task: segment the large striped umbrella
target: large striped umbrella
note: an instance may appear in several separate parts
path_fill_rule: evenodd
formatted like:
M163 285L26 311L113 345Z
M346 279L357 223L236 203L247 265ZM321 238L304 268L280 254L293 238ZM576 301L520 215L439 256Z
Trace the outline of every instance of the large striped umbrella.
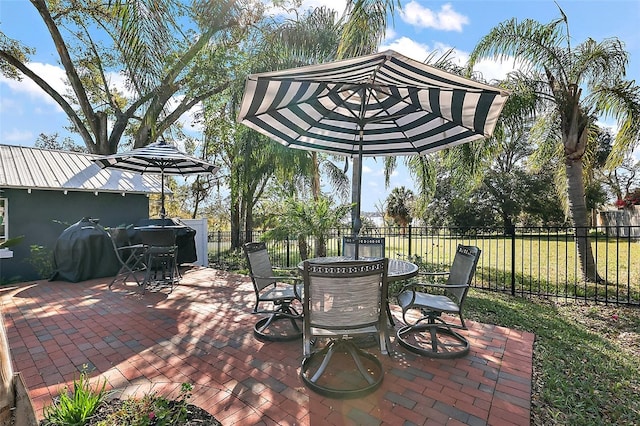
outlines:
M93 160L102 168L111 168L137 172L142 174L147 173L160 174L162 179L161 200L161 217L164 219L166 215L165 208L164 175L181 175L211 173L216 173L219 169L219 167L194 157L190 156L183 152L178 150L175 146L163 140L148 145L142 148L135 149L127 152L118 153Z
M296 148L342 154L354 157L352 196L355 207L352 212L353 232L357 234L360 228L360 201L362 156L420 155L491 136L508 93L498 88L454 75L411 59L392 51L380 53L334 62L291 69L250 75L247 79L239 116L240 122L287 146Z

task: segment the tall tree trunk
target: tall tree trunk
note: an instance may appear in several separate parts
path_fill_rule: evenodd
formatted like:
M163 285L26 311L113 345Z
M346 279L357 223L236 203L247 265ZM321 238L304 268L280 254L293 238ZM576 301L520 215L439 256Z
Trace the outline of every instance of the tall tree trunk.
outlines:
M585 280L593 282L598 282L602 280L598 273L594 259L589 234L589 226L583 178L583 168L581 159L572 160L567 158L566 163L566 169L568 184L568 195L569 207L575 228L575 240L582 273Z
M299 234L298 237L298 244L300 255L302 260L305 260L309 258L308 251L308 245L306 240L305 237Z
M245 235L246 241L253 241L253 237L252 233L254 224L253 223L253 210L252 206L247 206L245 216Z
M315 256L318 257L326 257L326 240L325 236L317 236L316 239Z
M232 250L240 248L241 244L240 237L240 199L237 180L232 172L230 184L230 217L231 239L231 248Z

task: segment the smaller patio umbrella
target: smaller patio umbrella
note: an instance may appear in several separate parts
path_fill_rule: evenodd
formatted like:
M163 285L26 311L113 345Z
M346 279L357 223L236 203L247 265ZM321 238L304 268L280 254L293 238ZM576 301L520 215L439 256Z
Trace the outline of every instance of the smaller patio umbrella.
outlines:
M163 140L148 145L144 147L121 153L117 153L94 160L101 168L111 168L135 172L143 174L145 173L160 174L162 182L161 197L161 218L164 219L166 215L165 208L164 175L181 175L215 173L219 170L219 167L189 155L179 150L173 145Z

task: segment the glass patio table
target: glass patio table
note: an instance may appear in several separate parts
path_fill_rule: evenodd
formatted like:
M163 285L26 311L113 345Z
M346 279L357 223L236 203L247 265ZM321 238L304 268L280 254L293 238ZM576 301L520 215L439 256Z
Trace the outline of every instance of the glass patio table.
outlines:
M396 259L389 259L387 275L389 282L408 279L418 275L418 266L415 264L404 260ZM322 257L307 259L309 262L318 263L329 263L345 261L353 261L355 258L342 256L335 256L331 257ZM304 261L301 261L298 265L299 272L304 270ZM374 260L378 258L360 257L358 260L366 261L367 260Z

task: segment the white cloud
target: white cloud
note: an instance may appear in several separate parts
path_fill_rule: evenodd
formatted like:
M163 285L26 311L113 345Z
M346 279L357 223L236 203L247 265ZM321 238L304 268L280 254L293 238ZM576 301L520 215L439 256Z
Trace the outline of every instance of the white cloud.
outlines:
M300 9L304 10L317 7L325 6L329 8L332 8L340 13L344 12L346 5L346 0L304 0Z
M32 62L27 64L30 69L48 83L54 89L61 94L65 93L67 80L66 75L63 69L57 66L38 62ZM14 92L28 95L32 99L46 102L48 104L57 106L57 103L43 90L34 82L30 79L25 77L20 81L0 77L0 84L5 84Z
M324 6L336 10L340 15L344 12L346 5L346 0L303 0L300 7L296 8L298 13L302 13L314 8ZM293 10L287 11L278 7L274 7L272 1L267 1L262 3L264 3L266 7L266 13L269 15L273 15L282 16L290 18L295 18L295 14ZM285 5L285 8L291 6L291 1Z
M378 51L393 50L419 62L424 62L428 58L437 59L444 54L451 51L449 59L460 66L464 66L468 61L470 53L459 50L443 43L436 43L432 46L418 42L410 38L404 36L394 40L389 39L385 40ZM476 64L474 71L478 72L484 81L501 80L505 78L509 72L526 67L524 62L515 60L511 58L501 62L487 59L481 61Z
M431 50L428 45L417 42L407 37L401 37L397 39L380 46L380 51L385 51L391 49L412 59L422 62L426 59Z
M28 142L33 141L34 137L33 133L29 131L21 130L14 128L7 132L3 132L0 136L0 140L2 140L2 143L13 143Z
M422 28L432 28L437 30L452 31L456 31L461 32L463 25L469 24L469 18L454 11L452 5L449 3L442 5L439 11L435 12L433 10L424 7L414 0L403 6L400 12L401 19L411 25Z
M504 79L508 73L516 70L525 68L525 64L521 61L511 59L513 60L507 60L500 62L492 60L483 60L477 63L473 70L480 73L485 81L500 80Z

